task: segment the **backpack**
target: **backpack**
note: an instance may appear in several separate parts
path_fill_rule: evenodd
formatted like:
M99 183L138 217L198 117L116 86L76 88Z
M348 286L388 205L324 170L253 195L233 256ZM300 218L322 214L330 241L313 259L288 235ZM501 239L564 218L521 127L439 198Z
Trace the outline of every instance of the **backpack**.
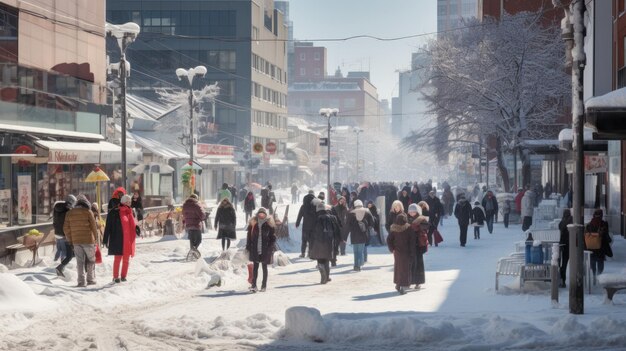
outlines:
M367 224L362 220L357 220L357 223L359 227L359 230L363 233L368 233Z
M331 240L334 236L334 230L333 225L331 219L327 216L325 216L322 222L322 236L326 238L331 238Z

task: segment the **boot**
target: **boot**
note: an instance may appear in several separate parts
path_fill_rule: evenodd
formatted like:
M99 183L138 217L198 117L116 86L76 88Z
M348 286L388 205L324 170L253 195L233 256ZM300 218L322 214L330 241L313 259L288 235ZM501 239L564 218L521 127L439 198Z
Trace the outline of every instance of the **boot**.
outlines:
M320 265L319 263L317 267L321 275L321 284L326 284L327 282L327 275L325 267L321 264Z

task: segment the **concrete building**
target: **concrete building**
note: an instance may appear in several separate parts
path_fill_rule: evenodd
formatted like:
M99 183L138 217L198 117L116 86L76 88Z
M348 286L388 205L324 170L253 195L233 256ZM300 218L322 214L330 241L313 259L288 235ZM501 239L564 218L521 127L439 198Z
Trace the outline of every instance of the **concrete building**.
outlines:
M481 13L481 0L437 0L437 31L440 32L447 31L452 29L462 27L464 19L479 18L479 14Z
M197 117L199 124L209 126L196 132L199 143L232 145L239 151L252 151L251 146L258 142L264 146L271 142L277 145L276 153L264 155L266 159L275 159L284 154L288 134L287 121L287 30L282 12L275 8L273 0L205 0L199 1L167 0L107 0L106 18L109 23L119 24L131 21L141 25L142 32L127 53L133 69L129 83L132 93L148 96L153 95L156 87L187 87L178 81L174 71L179 67L186 68L204 65L208 70L205 79L195 79L193 89L198 89L209 83L218 82L220 93L216 100L214 116L210 106L201 110L210 111ZM109 53L114 60L117 48L111 47ZM271 162L264 162L261 167L271 167Z
M107 112L106 67L104 22L105 0L84 1L68 0L63 2L2 0L0 5L0 155L0 228L49 222L53 204L71 194L85 193L94 202L96 189L94 183L84 183L85 177L98 165L112 178L111 187L120 180L114 176L119 169L121 158L121 147L104 141L104 129ZM0 257L5 244L14 243L14 232L9 230L0 235ZM103 187L103 198L109 198L109 187Z
M420 88L423 83L422 75L420 73L420 67L425 67L427 64L427 59L424 54L417 52L412 54L411 61L411 67L410 69L399 72L399 88L398 97L399 101L396 107L400 110L393 110L392 121L392 125L393 135L399 138L403 138L412 130L420 128L431 128L436 125L436 121L434 117L426 114L428 107L426 103L422 98Z
M293 84L289 88L289 114L314 121L321 121L318 109L327 107L338 108L340 112L340 116L337 120L338 125L358 126L362 128L379 128L385 122L381 120L379 100L376 87L370 81L369 72L348 72L346 78L338 68L333 76L326 75L326 48L301 43L295 46L295 60L294 65L295 75Z

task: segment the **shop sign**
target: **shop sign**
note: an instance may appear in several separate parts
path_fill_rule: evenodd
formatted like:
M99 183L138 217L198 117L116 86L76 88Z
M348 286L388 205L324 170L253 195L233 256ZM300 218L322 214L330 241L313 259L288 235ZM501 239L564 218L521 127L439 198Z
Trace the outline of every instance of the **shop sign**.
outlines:
M206 155L229 156L234 156L234 147L229 145L212 144L198 143L196 149L198 155Z
M31 186L31 175L18 175L17 179L18 195L18 223L22 225L32 223L32 215L31 211L32 207Z
M48 163L53 164L96 164L100 162L100 151L72 151L50 150L49 152Z

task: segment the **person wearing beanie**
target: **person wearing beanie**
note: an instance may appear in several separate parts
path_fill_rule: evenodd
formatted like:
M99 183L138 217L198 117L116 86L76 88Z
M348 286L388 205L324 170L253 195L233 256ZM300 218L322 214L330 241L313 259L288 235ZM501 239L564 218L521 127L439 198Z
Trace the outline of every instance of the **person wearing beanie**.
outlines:
M481 206L479 201L475 201L474 206L472 210L472 224L474 228L474 238L476 239L480 239L480 228L484 226L484 224L486 216L484 208Z
M391 226L391 230L387 238L387 245L389 250L394 256L394 281L396 290L401 294L405 294L411 283L411 270L416 252L417 244L416 245L417 238L416 234L413 230L408 222L407 217L403 212L395 218L395 223Z
M75 196L71 194L65 197L65 201L59 201L54 204L52 213L53 225L56 241L57 251L55 255L55 261L61 258L61 262L55 269L57 276L64 277L64 269L74 256L74 252L70 241L67 240L64 230L64 226L66 215L74 206L77 200Z
M322 190L322 192L319 192L317 198L323 201L325 201L325 194Z
M466 199L465 194L460 194L458 202L455 208L454 213L459 225L460 231L460 246L465 247L467 239L467 232L468 228L472 215L472 208L470 204Z
M272 217L268 216L268 212L264 207L260 207L257 211L256 215L249 221L247 231L246 250L249 256L249 261L253 262L253 274L252 283L250 287L250 292L255 293L258 291L257 284L259 266L261 266L263 271L263 276L261 288L261 292L265 292L267 287L268 273L267 265L272 263L273 256L275 249L276 236L275 235L275 223Z
M117 187L114 191L110 200L108 204L107 209L108 212L115 208L119 207L121 197L126 194L126 190L122 187Z
M218 231L217 239L221 240L223 252L224 251L229 249L231 241L236 239L236 213L234 208L228 198L224 198L218 207L214 222L214 229Z
M310 238L310 242L309 255L311 259L317 260L318 264L317 267L321 276L321 284L325 284L331 280L329 276L330 272L330 261L335 258L335 248L337 244L341 239L341 235L339 225L336 218L326 208L324 201L318 201L316 204L316 218L315 225Z
M354 258L354 270L358 272L361 268L365 261L365 246L369 240L369 235L368 228L372 226L374 222L370 211L366 208L364 208L361 200L354 200L354 209L349 213L347 227L348 225L348 235L353 246Z
M64 224L64 230L67 239L73 246L75 255L77 262L77 287L83 287L96 284L95 277L95 246L97 242L98 235L96 221L90 210L91 205L85 196L81 194L77 197L75 206L67 213ZM86 282L85 279L85 272L86 274Z
M332 213L337 219L337 221L340 227L341 235L341 239L339 242L339 247L334 250L337 251L343 256L345 256L345 251L346 245L345 240L346 242L348 234L347 227L347 221L348 209L345 197L339 195L337 204L331 209ZM336 266L336 258L331 262L332 266Z
M319 201L319 199L316 199L313 190L309 190L308 194L304 196L302 204L300 207L295 225L298 229L302 223L301 249L301 253L300 258L304 258L307 248L308 241L315 224L316 216L316 210L314 200Z
M108 255L114 255L113 276L113 283L125 282L128 273L130 257L134 257L135 253L136 225L132 210L130 207L132 199L127 195L123 195L120 199L120 203L119 207L111 209L107 217L103 241L103 245L108 248ZM121 264L121 277L120 274L120 262Z
M198 250L198 248L202 241L202 223L205 219L206 215L198 200L198 196L192 193L182 206L182 212L186 230L188 235L190 246L190 251L188 255L188 259L192 257L197 259L201 256Z

